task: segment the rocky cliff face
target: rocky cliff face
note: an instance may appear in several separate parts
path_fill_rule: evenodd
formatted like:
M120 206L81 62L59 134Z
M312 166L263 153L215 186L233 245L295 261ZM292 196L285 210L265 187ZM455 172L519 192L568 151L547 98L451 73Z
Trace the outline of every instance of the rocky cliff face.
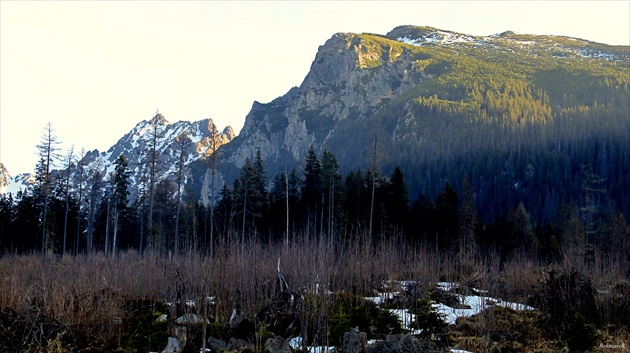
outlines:
M510 32L480 37L426 27L400 26L386 35L339 33L332 36L318 51L308 74L300 86L292 88L284 95L268 103L254 102L239 136L220 149L215 185L234 181L247 157L252 159L260 149L268 179L285 170L299 167L311 145L319 155L325 148L333 153L344 170L369 167L376 136L383 157L381 162L411 166L405 172L424 173L423 163L456 163L457 158L474 159L475 150L491 151L502 141L504 150L523 143L518 132L526 125L533 129L542 129L555 118L556 126L562 126L562 110L566 104L590 106L593 102L590 91L597 90L602 96L625 95L624 84L611 83L617 73L601 75L597 72L621 69L630 59L628 46L612 46L566 37L520 35ZM207 165L196 164L196 189L211 190ZM434 183L443 183L443 177L436 177Z
M3 193L6 188L8 187L11 177L7 169L5 168L3 163L0 163L0 193Z
M31 173L23 173L13 176L10 173L6 168L3 163L0 163L0 194L11 193L15 195L20 191L25 191L29 187L35 182L34 177Z
M191 178L189 165L208 157L220 147L232 141L236 136L232 127L228 126L220 132L210 118L193 122L183 121L171 123L161 114L156 114L152 119L140 122L105 152L95 150L87 152L81 161L88 176L93 174L96 169L105 180L109 179L114 170L114 163L121 154L125 155L129 164L131 187L130 193L132 200L138 192L139 184L143 178L147 180L149 152L153 149L153 135L155 135L155 149L158 156L157 173L158 181L167 179L175 182L178 170L180 156L183 148L186 182ZM16 193L21 190L25 190L34 183L34 176L28 173L11 176L2 163L0 163L0 193ZM201 165L207 166L208 164L200 161ZM58 170L51 173L59 173Z
M426 74L414 67L412 54L397 42L380 37L345 33L338 33L320 47L309 72L300 87L294 87L285 95L267 104L255 102L247 117L238 139L224 148L223 169L229 179L234 176L235 170L241 167L247 157L252 158L259 149L272 174L287 163L290 169L303 159L310 147L320 150L335 133L339 123L347 119L360 122L382 107L384 102L405 93L409 89L422 81Z
M155 134L155 148L159 161L157 166L158 180L167 179L175 180L179 164L178 162L183 148L186 169L190 163L209 156L221 146L230 142L235 136L233 129L228 126L220 133L210 118L194 122L182 121L170 124L162 114L156 114L152 119L138 123L130 132L126 134L106 152L93 151L86 154L82 162L88 170L97 168L105 171L106 178L114 169L114 163L120 154L124 154L128 161L131 173L132 197L136 194L135 188L144 174L146 177L149 153L152 149Z

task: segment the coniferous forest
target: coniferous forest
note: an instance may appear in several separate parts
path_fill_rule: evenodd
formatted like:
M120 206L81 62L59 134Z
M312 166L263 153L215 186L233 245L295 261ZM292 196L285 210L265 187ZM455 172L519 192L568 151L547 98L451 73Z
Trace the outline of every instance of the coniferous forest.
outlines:
M78 164L73 167L78 179L65 172L46 174L45 158L39 165L37 183L23 193L1 195L1 272L6 279L0 287L0 334L5 343L1 348L36 352L65 351L141 351L165 349L169 336L179 337L190 350L239 339L249 351L271 352L268 340L302 337L297 350L313 346L343 346L347 331L356 326L381 344L371 349L373 353L398 344L396 352L441 351L452 346L478 352L525 349L548 353L568 346L573 351L591 351L603 343L618 348L628 336L630 245L630 229L623 213L612 206L602 178L590 164L576 172L582 184L577 192L586 203L558 204L548 221L536 222L522 200L506 214L485 223L477 209L479 193L473 191L468 173L452 184L447 180L435 198L423 196L410 201L405 175L397 166L389 176L372 169L357 169L342 176L336 157L328 151L318 154L311 148L302 164L303 172L294 170L268 177L260 153L247 159L233 185L224 185L213 207L204 207L190 196L182 183L164 181L156 184L153 197L149 191L130 203L128 163L121 154L109 179L98 171L86 172ZM456 301L464 288L482 288L487 294L534 306L533 313L493 307L448 326L430 304ZM284 307L286 281L294 285L293 295L300 295L299 307ZM376 292L396 293L380 307L365 301ZM404 324L390 313L401 308L415 314L412 324ZM463 288L453 294L434 285L441 282L459 283ZM174 322L177 316L195 313L209 321ZM245 324L234 324L234 313L243 314ZM280 324L279 317L295 319L292 324ZM418 335L414 328L434 333ZM400 283L416 283L400 289ZM225 345L225 351L241 351ZM164 312L170 319L158 320Z
M186 192L186 185L168 180L156 183L152 196L148 193L130 201L128 162L123 154L118 157L113 173L107 179L97 170L89 173L76 164L67 170L46 175L46 164L43 159L37 170L37 181L31 188L17 194L0 195L1 234L0 245L4 253L26 254L36 252L77 255L98 252L109 254L124 250L165 254L179 254L191 251L209 253L219 244L238 242L244 246L251 241L273 244L306 238L335 245L343 244L367 233L375 244L401 238L412 244L433 246L440 251L450 251L466 238L484 252L494 250L505 256L522 250L541 260L554 262L560 258L561 249L571 244L579 244L592 255L595 250L616 255L629 262L628 223L617 205L626 201L623 192L610 191L609 184L625 191L625 168L621 162L600 151L599 169L585 163L575 170L562 170L569 167L553 161L544 162L561 171L549 174L551 178L565 177L572 180L575 190L562 190L573 202L559 203L560 196L547 197L534 211L527 208L528 193L541 186L550 194L559 193L530 169L531 175L524 175L522 185L513 186L514 192L490 192L488 196L474 190L468 174L464 172L460 181L446 181L435 197L424 196L410 200L406 178L399 166L388 176L372 169L351 171L342 176L337 160L331 152L325 151L319 155L311 148L302 164L303 172L294 170L267 177L260 153L248 159L232 185L224 185L214 203L205 207ZM510 203L509 197L516 198L518 202L505 213L485 221L477 209L480 198ZM607 180L595 171L615 164L621 172L616 174L621 180ZM589 144L593 150L607 149L602 141L601 145ZM508 173L501 165L497 176Z

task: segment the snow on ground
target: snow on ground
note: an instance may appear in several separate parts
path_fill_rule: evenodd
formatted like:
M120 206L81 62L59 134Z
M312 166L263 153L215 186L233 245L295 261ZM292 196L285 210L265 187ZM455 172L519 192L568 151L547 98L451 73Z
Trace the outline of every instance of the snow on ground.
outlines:
M467 296L461 295L457 295L463 305L470 307L461 309L449 307L441 303L433 303L433 308L443 316L445 322L449 324L455 324L458 317L467 317L475 315L481 312L485 309L496 305L510 308L516 310L533 310L533 308L522 304L507 302L502 300L489 297L473 295Z
M454 294L459 300L461 304L468 308L453 308L441 303L433 302L432 306L437 313L441 314L445 322L449 324L455 324L458 317L467 317L475 315L492 306L500 306L510 308L514 310L534 310L534 308L526 305L502 300L487 296L487 291L481 290L474 290L478 295L468 295ZM404 328L409 330L409 326L415 319L415 315L404 309L390 309L390 312L398 316ZM380 295L375 297L367 297L366 299L374 302L379 306L387 299L392 299L397 293L380 293ZM444 291L449 292L459 287L458 283L446 282L437 282L437 287ZM403 287L407 286L412 282L406 281L402 281ZM422 330L414 330L411 334L419 334Z
M514 310L534 310L533 307L518 303L510 302L495 298L486 295L487 291L477 289L473 289L473 292L481 295L470 295L452 294L459 298L461 304L468 308L453 308L441 303L433 302L432 306L437 313L441 314L445 322L449 324L455 324L458 317L467 317L475 315L492 306L500 306L510 308ZM403 328L411 330L410 326L415 320L415 315L411 313L406 309L389 309L389 311L397 316L400 320ZM394 299L400 292L389 292L387 293L381 293L377 296L369 297L365 297L366 300L371 301L380 306L388 299ZM335 347L329 346L315 346L306 348L309 353L335 353ZM450 282L439 282L436 284L439 289L449 292L459 287L459 284ZM294 349L299 349L302 345L302 341L299 336L290 340L290 346ZM403 290L415 282L412 281L400 281L399 283ZM463 350L451 348L451 353L471 353L471 352ZM423 331L419 329L414 329L410 334L418 335ZM186 305L195 305L194 301L186 301ZM212 303L215 297L208 297L207 300ZM168 305L174 305L174 302L169 302Z
M418 335L422 333L422 329L411 329L410 325L415 321L416 315L411 313L406 309L389 309L390 312L397 315L401 322L403 328L407 330L411 330L411 334Z
M379 296L369 297L365 297L366 300L374 302L378 306L382 305L385 301L389 299L390 300L394 298L394 293L379 293Z

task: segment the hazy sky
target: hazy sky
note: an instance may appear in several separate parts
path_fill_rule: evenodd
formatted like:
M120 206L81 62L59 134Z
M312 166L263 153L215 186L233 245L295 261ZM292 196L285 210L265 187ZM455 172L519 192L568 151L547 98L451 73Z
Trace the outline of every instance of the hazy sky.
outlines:
M630 45L630 1L319 1L232 1L228 2L210 1L177 2L161 1L12 1L0 0L0 160L12 175L33 171L38 159L36 148L47 122L51 122L63 147L63 155L73 144L76 151L93 149L106 150L140 121L150 119L158 109L171 122L212 118L220 129L229 124L239 132L254 100L266 103L300 85L308 71L319 46L337 32L367 32L385 34L398 25L423 25L475 35L488 35L510 30L518 33L563 35L616 45Z

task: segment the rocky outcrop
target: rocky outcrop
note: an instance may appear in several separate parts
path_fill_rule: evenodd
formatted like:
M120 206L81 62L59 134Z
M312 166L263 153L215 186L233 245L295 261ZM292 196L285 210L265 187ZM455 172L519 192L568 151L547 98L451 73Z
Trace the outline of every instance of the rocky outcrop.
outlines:
M427 27L400 26L385 35L337 33L320 46L307 75L299 87L293 87L284 95L268 103L254 102L239 136L220 149L221 155L214 179L218 185L231 185L247 158L253 159L260 150L268 181L281 172L298 169L311 146L318 155L326 149L335 155L343 172L371 167L371 152L377 135L382 162L382 173L390 173L396 164L408 175L415 175L408 187L413 194L434 193L449 178L461 179L448 165L461 165L461 159L472 160L479 153L502 154L506 148L519 148L518 144L546 143L519 140L524 126L542 130L551 128L550 121L559 117L553 110L564 108L559 102L552 103L552 96L560 97L558 87L581 87L579 76L571 73L573 59L586 65L599 60L606 61L605 68L630 57L628 46L611 46L565 37L522 35L509 32L487 36L475 36ZM204 190L211 190L208 174L198 172L197 182L204 185ZM594 86L604 85L611 80L592 77ZM561 84L547 78L555 75L567 82ZM622 97L625 89L620 85L616 92ZM509 147L504 146L497 141L510 141ZM522 86L510 93L507 87ZM497 106L499 96L506 101ZM554 67L567 67L561 70L548 70ZM593 66L594 72L598 70L599 63ZM474 167L467 166L459 168L469 170ZM548 136L542 132L534 136Z
M342 345L340 348L341 352L346 353L367 353L367 333L359 331L358 327L348 332L344 333L344 336Z
M167 179L175 182L177 175L180 157L183 151L185 167L196 161L206 158L221 146L231 142L235 136L233 129L228 126L221 133L210 118L193 122L181 121L172 124L161 114L157 113L152 119L140 122L106 152L91 151L86 154L82 161L85 169L89 171L98 168L104 171L103 175L107 178L114 168L113 164L120 154L124 154L128 161L131 174L131 199L135 197L136 187L144 174L146 177L148 161L154 144L158 157L157 171L159 180Z
M332 36L318 51L308 74L301 85L293 88L283 96L265 104L254 102L238 138L221 149L223 155L221 173L224 180L231 181L247 158L253 158L260 149L268 174L273 175L286 167L293 168L303 159L312 145L319 152L336 133L340 123L346 120L360 121L380 110L384 103L402 94L422 81L425 74L413 66L414 57L404 44L379 36L345 33L339 33Z

